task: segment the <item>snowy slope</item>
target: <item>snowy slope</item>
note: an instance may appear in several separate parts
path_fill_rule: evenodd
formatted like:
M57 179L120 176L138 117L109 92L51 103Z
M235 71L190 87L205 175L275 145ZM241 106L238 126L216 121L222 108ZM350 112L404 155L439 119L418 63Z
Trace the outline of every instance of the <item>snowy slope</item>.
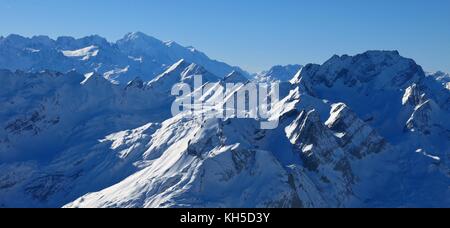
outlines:
M290 123L291 119L276 131L271 132L257 131L258 124L251 120L237 120L221 121L214 118L203 121L188 119L178 116L162 124L163 128L154 134L171 134L176 139L171 142L152 141L150 147L160 148L161 144L168 145L163 153L149 154L152 160L149 166L111 187L96 193L89 194L66 206L69 207L267 207L338 206L355 197L349 191L352 175L346 166L347 158L330 131L313 116L313 112L302 112L299 118ZM313 162L316 158L323 162L310 170L302 167L308 162ZM274 151L273 145L274 141L285 150ZM307 147L296 143L303 140L309 140ZM169 128L174 122L183 128ZM316 154L314 159L304 154L310 152ZM286 156L291 159L289 164L284 164ZM336 153L331 159L326 154L331 152ZM304 122L312 126L297 125ZM334 191L327 191L332 185ZM289 141L292 134L297 136ZM320 132L311 132L311 128ZM158 138L165 139L165 137L153 136Z
M12 72L7 70L0 71L1 84L0 115L1 122L0 139L1 182L0 201L2 205L15 206L62 206L62 202L72 200L89 191L100 190L127 176L137 169L140 154L136 155L136 150L145 150L145 144L139 144L140 138L146 138L161 122L170 117L170 108L175 97L170 95L170 83L164 87L155 85L173 77L176 84L183 78L192 78L192 74L199 74L217 81L221 80L195 64L180 61L153 81L145 83L137 78L126 85L115 85L101 76L94 74L87 77L75 72L64 74L49 71L37 73ZM98 180L94 183L87 183L94 179Z

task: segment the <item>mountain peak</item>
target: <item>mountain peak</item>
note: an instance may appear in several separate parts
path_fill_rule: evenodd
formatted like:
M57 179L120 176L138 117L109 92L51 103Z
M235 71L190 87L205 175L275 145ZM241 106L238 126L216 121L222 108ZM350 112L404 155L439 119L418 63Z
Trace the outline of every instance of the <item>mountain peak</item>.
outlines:
M338 56L340 55L333 55L330 59L326 61L323 65L330 65L338 63L343 63L350 61L354 62L363 61L370 61L374 63L378 63L389 60L390 61L394 61L400 59L404 59L404 57L402 57L398 51L394 50L395 51L375 50L371 50L365 52L361 54L358 54L354 56L344 55Z
M159 91L164 91L168 90L169 91L172 86L178 83L186 83L192 86L194 82L195 76L201 76L202 83L219 81L219 78L213 74L207 71L204 67L194 63L190 63L182 59L181 59L170 67L162 74L158 76L154 79L147 83L147 88L158 88Z
M157 39L142 32L130 32L132 33L127 33L123 38L117 41L117 43L135 42L142 43L151 43L155 44L155 43L160 45L164 43L163 42Z
M328 87L332 87L337 81L341 81L349 87L353 87L359 84L364 84L372 81L374 89L378 89L390 87L402 88L410 82L414 82L425 76L423 69L411 59L400 56L399 51L367 51L367 52L353 56L344 55L342 56L335 55L322 65L312 64L305 66L301 73L297 75L294 81L299 81L299 77L308 78L312 84L324 84Z
M169 41L165 41L164 44L168 47L182 48L186 48L184 47L176 42L171 40ZM185 47L187 48L189 47Z
M428 74L428 75L433 77L439 80L450 80L450 74L447 73L442 71L436 71L438 72Z
M369 50L362 54L363 55L379 56L382 55L396 56L400 57L401 56L398 50Z
M48 36L42 35L37 35L39 36L34 36L30 39L33 40L35 42L50 44L54 42L55 41Z
M297 72L303 67L302 65L294 64L290 64L288 65L276 65L271 68L267 71L264 71L255 76L258 81L279 81L286 82L292 79Z
M27 38L17 34L11 34L4 38L4 41L9 43L15 46L20 45L21 45L27 42L28 40Z
M84 40L83 39L91 41L97 43L101 44L104 43L108 43L109 45L109 41L107 41L107 39L98 35L89 35L91 36L87 36L83 38L80 39Z
M138 31L134 32L131 32L126 34L125 37L131 39L136 39L140 38L149 37L148 35L142 32Z
M11 34L7 36L6 39L17 40L21 40L26 39L26 38L20 35L16 34Z

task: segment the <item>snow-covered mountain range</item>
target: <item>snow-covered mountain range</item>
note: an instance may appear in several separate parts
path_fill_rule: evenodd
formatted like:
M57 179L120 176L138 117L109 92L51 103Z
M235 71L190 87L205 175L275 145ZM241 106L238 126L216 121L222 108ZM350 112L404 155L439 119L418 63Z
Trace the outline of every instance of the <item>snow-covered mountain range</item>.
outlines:
M193 75L203 75L204 88L213 88L229 82L247 83L249 76L244 70L211 60L191 48L184 48L174 43L164 43L140 33L134 33L113 44L95 36L81 39L59 38L55 41L45 37L23 38L14 35L0 40L0 79L0 207L450 207L450 94L448 75L443 73L427 74L413 60L405 58L395 51L371 51L354 56L334 56L322 65L310 64L303 66L277 66L255 78L259 81L279 81L281 98L270 112L271 118L279 119L278 128L262 131L257 119L234 119L200 118L182 113L172 117L170 109L175 97L171 95L171 87L178 82L193 84ZM108 73L112 69L123 69L121 73ZM205 96L211 100L217 97ZM236 87L233 93L242 88Z
M125 83L137 77L147 80L151 80L162 71L181 59L201 65L216 75L223 77L235 70L247 75L248 73L237 67L233 67L218 61L212 60L203 53L192 47L184 47L172 41L164 42L140 32L126 34L122 39L113 43L97 35L77 39L70 37L60 37L54 40L46 36L38 36L27 38L17 35L10 35L4 38L0 37L0 69L31 71L53 70L60 72L67 72L75 69L78 73L87 74L96 73L102 75L109 80L115 83Z

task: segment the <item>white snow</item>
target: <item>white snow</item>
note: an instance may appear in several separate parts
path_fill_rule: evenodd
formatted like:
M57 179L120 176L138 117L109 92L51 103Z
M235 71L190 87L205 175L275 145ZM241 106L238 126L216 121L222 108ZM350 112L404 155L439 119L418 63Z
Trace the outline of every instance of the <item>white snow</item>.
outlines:
M308 145L307 145L303 147L303 151L306 152L311 151L313 149L314 145L312 144Z
M127 66L123 68L118 68L104 73L104 77L107 79L113 80L118 79L116 78L120 76L120 74L122 74L127 73L129 70L130 66Z
M128 58L134 61L141 63L143 63L143 57L138 57L128 56Z
M25 50L30 52L33 53L39 53L40 51L41 50L30 48L26 48Z
M67 57L82 57L82 60L87 61L85 60L89 60L92 57L94 57L98 55L99 51L98 47L93 45L81 49L75 50L70 50L62 51L63 54Z

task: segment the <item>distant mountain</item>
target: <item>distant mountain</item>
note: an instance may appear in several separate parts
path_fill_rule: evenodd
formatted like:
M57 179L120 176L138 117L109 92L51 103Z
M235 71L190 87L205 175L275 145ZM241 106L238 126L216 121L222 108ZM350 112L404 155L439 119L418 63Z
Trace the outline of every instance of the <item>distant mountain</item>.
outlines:
M282 66L278 65L273 67L270 70L261 72L257 74L256 74L254 78L258 81L266 82L267 81L281 81L286 82L292 79L295 74L304 66L300 65L288 65Z
M430 76L434 78L438 81L442 83L449 91L450 89L450 75L447 73L441 72L443 71L438 71L438 72L430 74L427 75Z
M280 81L281 98L270 111L270 119L279 119L279 126L271 130L262 130L258 119L221 119L211 116L192 116L185 112L174 116L170 114L171 104L177 98L170 94L172 86L180 82L192 85L195 75L202 75L204 80L201 88L191 93L206 92L202 99L219 111L225 101L209 90L231 82L248 83L247 77L237 70L224 75L217 75L201 64L179 59L168 65L149 80L136 77L126 83L116 84L111 82L123 76L106 77L99 71L88 73L76 71L57 73L59 69L35 72L0 70L0 207L319 207L450 207L450 124L450 91L445 85L446 76L426 75L420 66L395 51L370 51L356 56L334 56L322 65L308 64L299 71L300 66L280 68L267 75ZM103 67L113 52L123 57L124 49L128 50L127 61L140 61L139 51L147 53L142 59L152 56L161 56L162 60L154 59L158 64L169 60L162 58L159 48L141 51L139 46L154 47L159 42L146 38L141 40L142 34L129 34L123 43L111 44L99 37L90 37L83 41L63 38L53 41L44 37L26 38L14 37L15 42L8 41L9 54L23 57L21 61L4 60L1 66L40 66L52 62L40 58L50 56L64 68L75 62L95 64L95 59L102 59ZM234 100L231 94L242 92L243 86L236 86L223 97ZM28 52L38 53L44 50L53 54L34 56ZM101 56L108 49L96 48L109 45L111 53ZM138 39L135 47L127 42Z
M237 67L232 67L222 62L212 60L207 56L193 47L184 47L174 41L162 42L152 37L146 35L140 32L135 33L129 33L122 39L116 42L116 43L121 51L129 56L131 56L135 59L145 59L148 61L155 61L166 66L171 65L181 59L193 63L200 65L210 72L220 77L224 77L234 71L238 71L244 75L248 75L248 73Z
M130 33L115 43L111 43L99 36L90 36L78 39L70 37L60 37L55 40L45 36L38 36L27 38L16 35L11 35L0 40L0 69L19 70L30 72L38 72L44 70L52 70L62 72L67 72L73 70L83 74L95 73L102 75L109 80L116 83L126 83L138 77L146 81L150 80L170 66L181 59L204 66L209 71L223 78L233 71L238 71L245 75L249 74L237 67L232 67L224 63L210 59L203 53L192 47L184 47L174 42L163 42L139 32Z

